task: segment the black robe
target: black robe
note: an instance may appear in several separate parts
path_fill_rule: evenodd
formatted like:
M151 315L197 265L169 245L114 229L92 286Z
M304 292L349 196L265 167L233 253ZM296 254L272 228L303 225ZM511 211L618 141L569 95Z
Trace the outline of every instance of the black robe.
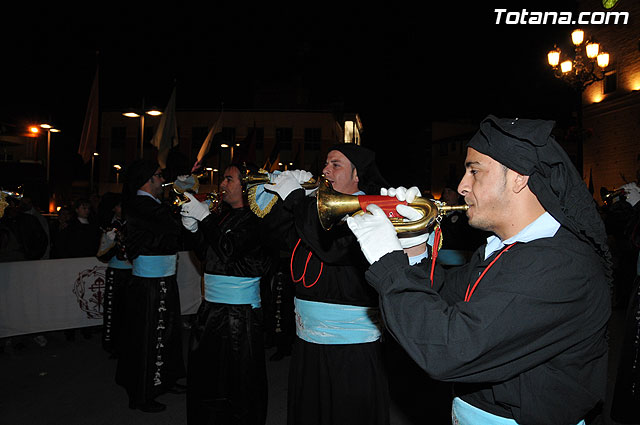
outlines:
M438 268L433 289L430 284L428 260L419 266L409 267L406 255L399 251L387 254L371 266L366 277L379 293L385 324L409 355L433 378L455 383L455 394L470 404L493 414L514 419L520 424L576 424L605 398L608 348L605 334L610 312L609 286L601 260L594 250L564 228L560 228L555 236L515 245L494 263L479 283L469 302L463 302L467 289L496 257L497 252L484 261L484 246L475 252L469 264L448 270Z
M203 300L192 328L188 364L187 418L189 425L223 423L257 425L265 423L267 410L267 381L265 359L262 308L254 308L249 304L224 304ZM271 255L262 242L260 220L249 208L230 209L224 208L220 215L210 215L200 222L195 238L195 250L204 265L205 273L215 275L250 277L266 276L271 266Z
M380 341L355 344L316 344L297 338L293 347L289 377L288 402L288 424L353 424L372 425L389 423L389 390ZM319 222L315 197L304 197L304 190L297 190L288 196L285 202L278 202L272 211L265 218L272 232L293 256L292 265L293 280L299 280L295 285L295 295L298 299L325 303L371 307L377 307L378 303L376 294L363 278L367 263L354 236L345 224L338 224L329 231L323 230Z
M126 299L125 318L127 331L123 339L122 352L119 358L116 374L116 382L126 388L131 404L137 405L148 402L174 385L176 380L186 375L183 358L181 310L177 283L175 274L167 277L151 278L132 276L125 295ZM168 206L156 202L150 197L137 195L126 206L127 233L125 243L127 257L133 262L138 256L171 255L176 254L182 247L182 226Z
M102 348L115 358L122 350L121 346L127 325L125 314L125 291L131 277L131 268L124 249L125 222L114 217L108 228L103 230L103 239L107 231L115 228L117 232L112 248L105 252L99 252L97 258L101 261L108 264L105 274L105 285L103 305ZM112 267L110 262L114 258L129 264L129 268Z

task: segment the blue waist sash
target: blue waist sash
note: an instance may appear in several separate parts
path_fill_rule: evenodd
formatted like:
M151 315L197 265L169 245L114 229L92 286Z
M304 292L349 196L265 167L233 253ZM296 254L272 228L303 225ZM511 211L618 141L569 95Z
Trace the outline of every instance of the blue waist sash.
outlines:
M438 260L441 264L448 265L462 265L466 263L466 259L465 252L460 250L444 249L438 250Z
M352 344L374 342L380 338L382 326L378 308L335 304L308 301L295 298L296 330L297 336L308 342L320 344Z
M242 277L236 276L214 275L204 273L204 296L205 300L211 302L237 305L244 304L249 304L256 308L261 307L260 288L260 277Z
M147 278L155 278L171 276L176 274L177 256L176 254L172 255L142 256L139 256L133 260L133 268L132 275Z
M113 256L110 260L108 264L108 267L116 269L132 269L132 265L129 261L125 260L120 260L115 256Z
M457 397L455 397L452 406L452 418L456 424L463 425L475 425L479 424L486 425L517 425L517 423L514 419L506 418L491 414L472 405ZM585 425L585 421L581 420L577 425Z

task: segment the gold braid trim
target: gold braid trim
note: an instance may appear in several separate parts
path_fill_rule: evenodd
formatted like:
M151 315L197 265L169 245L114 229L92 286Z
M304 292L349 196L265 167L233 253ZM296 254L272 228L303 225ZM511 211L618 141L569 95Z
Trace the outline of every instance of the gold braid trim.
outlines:
M254 187L249 188L247 196L248 196L248 200L251 211L256 215L261 218L262 218L268 214L277 201L277 196L274 196L270 202L266 205L264 209L261 209L258 205L256 201L256 194L257 186L252 186Z

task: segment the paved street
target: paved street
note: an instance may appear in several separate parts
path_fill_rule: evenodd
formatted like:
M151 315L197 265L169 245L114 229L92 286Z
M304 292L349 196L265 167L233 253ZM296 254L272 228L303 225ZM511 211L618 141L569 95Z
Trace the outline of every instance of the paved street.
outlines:
M95 331L90 339L85 339L79 331L74 341L67 341L62 331L46 333L47 343L43 348L33 340L33 335L14 338L0 355L0 425L165 425L186 425L185 395L165 394L157 400L167 404L167 411L151 414L129 409L125 391L114 383L116 362L101 348L99 331ZM393 400L391 425L438 424L448 422L447 387L429 383L402 353L394 349L388 351L390 362L390 383ZM286 416L287 371L289 356L279 361L267 361L269 385L269 402L268 425L284 425ZM614 376L620 341L620 332L624 311L615 309L611 321L611 356L610 376ZM615 425L604 414L604 424ZM267 359L275 350L270 348L267 352Z

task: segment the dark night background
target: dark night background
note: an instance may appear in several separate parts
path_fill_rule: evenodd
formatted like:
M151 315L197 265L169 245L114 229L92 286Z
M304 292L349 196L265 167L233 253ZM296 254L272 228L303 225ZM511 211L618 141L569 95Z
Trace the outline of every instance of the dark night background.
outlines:
M11 6L5 12L0 34L2 42L0 121L5 125L48 120L64 131L55 137L52 147L52 177L64 178L74 168L63 166L79 162L76 153L96 64L100 65L100 104L102 109L139 107L144 96L146 105L164 108L175 81L178 109L201 108L252 108L255 89L281 86L288 88L299 85L306 89L312 106L343 104L345 111L360 113L364 126L363 144L376 150L381 167L392 184L408 184L397 180L415 176L410 170L422 167L426 161L411 152L428 138L431 120L468 119L478 123L486 114L554 119L562 123L570 120L574 105L568 89L553 77L546 62L546 53L556 43L568 41L572 27L561 25L496 25L494 9L541 11L575 10L575 1L504 2L451 2L438 6L430 2L408 4L402 1L382 6L369 3L311 3L281 4L269 2L222 7L212 2L189 6L90 3L79 9L52 3L45 6Z

